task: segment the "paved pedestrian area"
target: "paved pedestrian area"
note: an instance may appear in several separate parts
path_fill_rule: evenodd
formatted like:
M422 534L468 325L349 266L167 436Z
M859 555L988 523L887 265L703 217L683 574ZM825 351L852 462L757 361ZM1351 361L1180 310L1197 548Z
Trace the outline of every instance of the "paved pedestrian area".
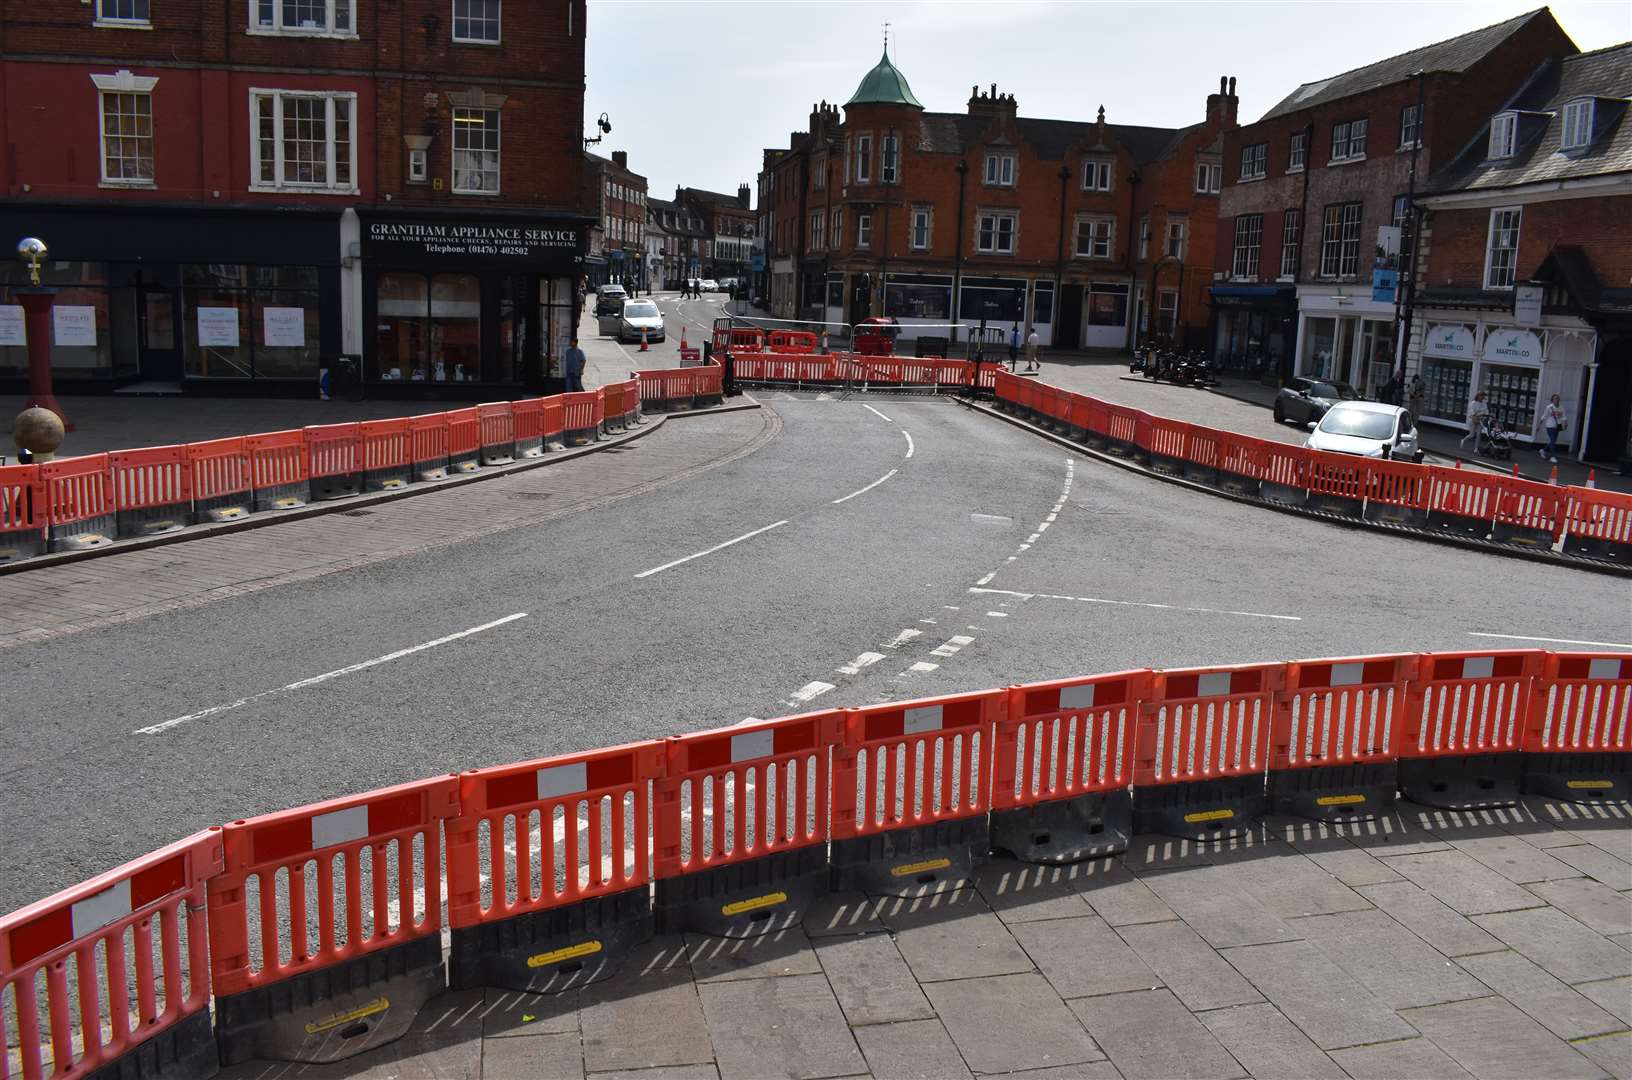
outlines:
M667 936L650 942L611 980L551 998L494 989L451 993L432 1002L401 1041L346 1062L320 1066L252 1062L223 1071L224 1080L351 1077L552 1078L729 1080L844 1077L1223 1078L1584 1078L1632 1076L1632 822L1623 804L1595 808L1533 800L1511 810L1459 814L1406 805L1384 821L1333 827L1273 818L1252 837L1205 847L1144 835L1119 859L1052 868L991 861L970 888L916 900L834 895L800 928L749 941Z

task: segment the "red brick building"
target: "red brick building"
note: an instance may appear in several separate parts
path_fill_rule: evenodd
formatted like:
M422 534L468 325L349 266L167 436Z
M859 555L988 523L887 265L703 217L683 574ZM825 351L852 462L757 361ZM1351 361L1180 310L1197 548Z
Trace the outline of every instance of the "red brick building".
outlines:
M87 391L140 382L191 392L309 393L321 367L351 353L379 392L408 392L414 383L467 383L472 396L540 382L571 332L585 223L579 205L585 18L584 0L551 5L502 5L499 0L164 0L0 0L0 223L6 245L32 234L51 246L48 283L83 331L55 343L60 387ZM0 384L27 371L23 347L0 345ZM0 303L22 282L15 261L0 262Z
M1434 174L1417 204L1423 208L1418 283L1412 307L1409 365L1423 380L1423 415L1427 421L1464 429L1467 404L1474 392L1484 390L1493 414L1521 439L1544 445L1543 408L1555 393L1568 420L1559 444L1583 460L1632 464L1632 70L1632 42L1599 51L1549 60L1530 71L1519 90L1495 104L1464 149Z
M649 287L645 267L645 236L648 201L647 178L630 170L627 151L613 151L609 159L586 151L583 187L584 197L583 210L594 219L585 266L591 286L614 281L644 290Z
M1144 326L1161 335L1197 335L1206 318L1202 297L1213 263L1212 238L1223 131L1235 123L1235 97L1225 88L1209 97L1202 121L1182 129L1109 124L1102 109L1091 123L1022 117L1014 95L976 87L961 113L927 112L887 56L864 79L843 110L821 102L786 151L768 151L762 181L771 307L784 317L849 324L874 315L892 315L905 326L904 335L957 336L956 328L987 320L994 338L1035 327L1042 343L1067 348L1127 348Z
M1407 249L1412 230L1409 211L1412 188L1457 155L1495 109L1517 91L1541 62L1578 51L1545 9L1302 86L1253 123L1227 132L1222 150L1225 170L1211 301L1210 348L1229 368L1285 378L1294 374L1340 380L1370 394L1380 391L1397 372L1398 291L1384 280L1374 289L1373 270L1401 271L1404 258L1376 253L1399 249L1378 229L1398 229Z

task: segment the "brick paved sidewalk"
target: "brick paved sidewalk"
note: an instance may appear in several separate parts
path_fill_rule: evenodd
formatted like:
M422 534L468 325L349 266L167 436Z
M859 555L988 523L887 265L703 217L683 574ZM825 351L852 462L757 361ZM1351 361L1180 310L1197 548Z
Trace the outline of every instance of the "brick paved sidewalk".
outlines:
M772 411L758 409L709 415L698 414L678 420L694 438L669 437L667 426L643 437L661 450L644 454L592 454L544 467L374 505L355 515L337 512L268 525L249 530L0 575L0 649L178 609L471 540L492 533L546 522L676 481L749 453L773 436L781 423Z
M1383 822L1332 827L1275 818L1255 837L1201 848L1161 837L1139 837L1125 857L1063 868L989 862L973 887L917 901L834 895L801 928L742 942L694 935L658 937L612 980L553 997L498 990L452 992L432 1001L403 1041L328 1067L252 1062L222 1071L223 1080L366 1077L754 1080L765 1077L967 1077L972 1074L1064 1078L1628 1077L1632 1071L1632 825L1625 806L1580 807L1532 800L1513 810L1465 814L1406 806Z

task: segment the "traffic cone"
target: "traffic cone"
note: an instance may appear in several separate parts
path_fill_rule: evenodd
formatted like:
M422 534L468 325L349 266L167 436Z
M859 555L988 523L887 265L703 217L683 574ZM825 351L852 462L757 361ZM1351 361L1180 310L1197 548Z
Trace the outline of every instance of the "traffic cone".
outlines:
M1589 469L1589 474L1585 484L1586 488L1592 489L1596 487L1596 474L1595 469Z
M1554 486L1559 486L1559 473L1558 468L1555 464L1551 469L1549 483Z
M1519 465L1515 462L1512 466L1512 476L1516 478L1520 476Z
M647 329L642 326L641 333L640 352L648 352L649 350L647 334Z
M682 330L682 336L679 343L679 350L683 353L688 347L686 332L686 329L683 325Z

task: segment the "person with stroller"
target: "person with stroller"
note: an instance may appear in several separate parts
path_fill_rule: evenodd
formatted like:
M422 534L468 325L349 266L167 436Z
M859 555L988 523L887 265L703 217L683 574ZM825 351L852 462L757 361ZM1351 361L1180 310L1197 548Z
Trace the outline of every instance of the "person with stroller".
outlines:
M1481 441L1484 436L1485 420L1490 415L1485 391L1480 390L1474 396L1468 407L1466 417L1467 433L1459 442L1459 447L1466 445L1471 439L1473 443L1473 451L1477 456L1481 451Z

